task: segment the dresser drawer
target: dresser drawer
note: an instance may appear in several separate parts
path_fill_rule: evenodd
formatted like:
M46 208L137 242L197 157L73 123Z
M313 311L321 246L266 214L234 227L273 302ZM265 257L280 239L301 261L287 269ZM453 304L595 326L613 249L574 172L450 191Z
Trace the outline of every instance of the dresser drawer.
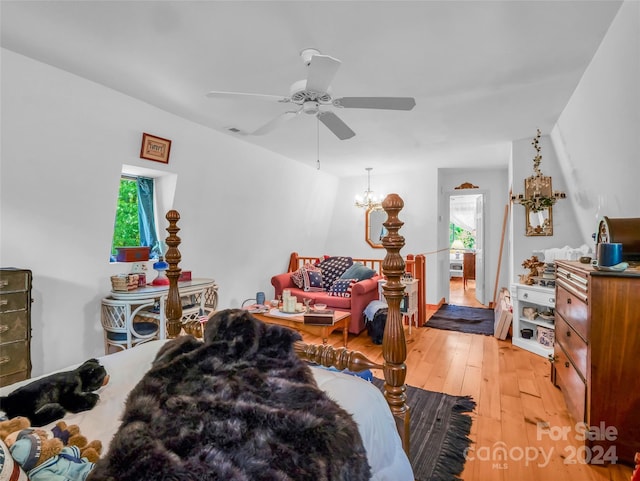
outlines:
M586 396L586 384L578 373L562 348L560 343L556 343L554 347L556 379L556 384L560 386L569 412L577 423L585 420Z
M540 305L551 307L554 307L555 303L555 295L552 293L533 291L535 290L524 290L518 289L517 296L518 300Z
M30 281L31 275L30 271L3 269L0 273L0 293L12 291L28 291L30 288Z
M588 311L586 303L559 285L557 291L556 311L585 341L588 339Z
M0 345L0 377L11 375L22 371L29 372L29 347L27 341L18 341Z
M20 310L26 310L29 304L29 296L28 292L15 292L11 293L0 293L0 313L4 313L9 312Z
M0 343L5 343L20 340L27 340L29 332L29 313L26 311L15 311L6 313L0 314Z
M583 301L587 302L588 294L588 278L585 272L574 270L560 266L558 266L556 272L556 284L574 295Z
M574 365L581 377L586 380L587 366L587 344L564 319L562 316L556 313L555 322L555 340L562 345L563 350Z

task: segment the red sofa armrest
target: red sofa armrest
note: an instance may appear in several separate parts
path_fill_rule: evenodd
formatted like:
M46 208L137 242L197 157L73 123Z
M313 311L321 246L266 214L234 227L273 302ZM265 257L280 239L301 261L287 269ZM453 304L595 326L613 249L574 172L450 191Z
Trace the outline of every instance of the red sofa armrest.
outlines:
M381 277L382 276L376 275L371 278L360 281L354 284L352 288L352 297L359 295L363 295L372 291L377 291L378 287L378 282Z
M377 275L372 278L360 281L354 284L352 288L351 307L351 314L352 320L349 329L350 332L357 335L365 328L364 317L363 313L368 304L373 300L378 298L378 280L382 277Z
M286 272L288 273L284 273L276 275L271 278L271 284L273 285L275 292L275 299L279 295L281 295L283 290L288 288L292 288L296 287L293 282L291 278L291 272Z

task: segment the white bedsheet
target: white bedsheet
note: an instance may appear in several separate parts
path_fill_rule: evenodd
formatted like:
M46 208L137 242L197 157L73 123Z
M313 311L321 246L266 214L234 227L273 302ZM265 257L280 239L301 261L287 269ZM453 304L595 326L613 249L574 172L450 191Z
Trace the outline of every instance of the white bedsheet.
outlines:
M358 425L372 470L372 481L413 481L414 477L408 460L402 448L401 441L394 420L382 393L372 384L360 378L321 368L313 368L312 370L319 387L353 416ZM121 414L127 395L149 369L159 347L166 341L147 342L132 349L98 358L110 376L109 383L98 391L101 399L92 410L76 414L69 413L63 420L68 424L77 424L82 432L89 440L98 439L102 441L106 452L110 441L118 428ZM0 389L0 395L5 395L18 387L34 380L30 379ZM72 369L77 366L71 366L61 371Z

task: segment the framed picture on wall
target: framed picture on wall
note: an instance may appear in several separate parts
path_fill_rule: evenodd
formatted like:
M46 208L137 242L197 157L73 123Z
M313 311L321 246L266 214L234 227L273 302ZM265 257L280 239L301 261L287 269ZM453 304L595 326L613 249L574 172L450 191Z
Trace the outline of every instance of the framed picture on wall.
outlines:
M169 162L169 158L171 145L171 140L166 139L151 135L147 133L143 133L141 150L140 153L140 158L160 162L167 164Z

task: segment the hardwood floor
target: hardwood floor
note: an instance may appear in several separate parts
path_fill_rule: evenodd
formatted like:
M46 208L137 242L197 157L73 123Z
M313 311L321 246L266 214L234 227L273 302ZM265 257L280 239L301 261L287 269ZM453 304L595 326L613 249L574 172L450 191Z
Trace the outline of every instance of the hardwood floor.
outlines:
M618 464L599 466L582 463L584 449L576 438L580 432L569 415L562 394L550 381L550 369L548 360L511 345L510 339L501 341L491 336L476 335L426 328L414 328L410 336L405 328L407 347L407 384L429 390L443 392L454 395L471 395L477 403L470 436L473 442L461 477L466 481L549 481L553 480L574 481L629 481L632 473L631 467ZM381 347L373 344L365 331L358 336L349 335L349 348L359 350L372 359L382 362ZM328 341L336 347L341 347L342 334L334 332ZM466 302L471 302L469 288L456 296L467 297ZM302 334L308 342L322 342L318 339ZM375 372L376 377L382 377L381 372ZM567 434L561 435L563 429Z

